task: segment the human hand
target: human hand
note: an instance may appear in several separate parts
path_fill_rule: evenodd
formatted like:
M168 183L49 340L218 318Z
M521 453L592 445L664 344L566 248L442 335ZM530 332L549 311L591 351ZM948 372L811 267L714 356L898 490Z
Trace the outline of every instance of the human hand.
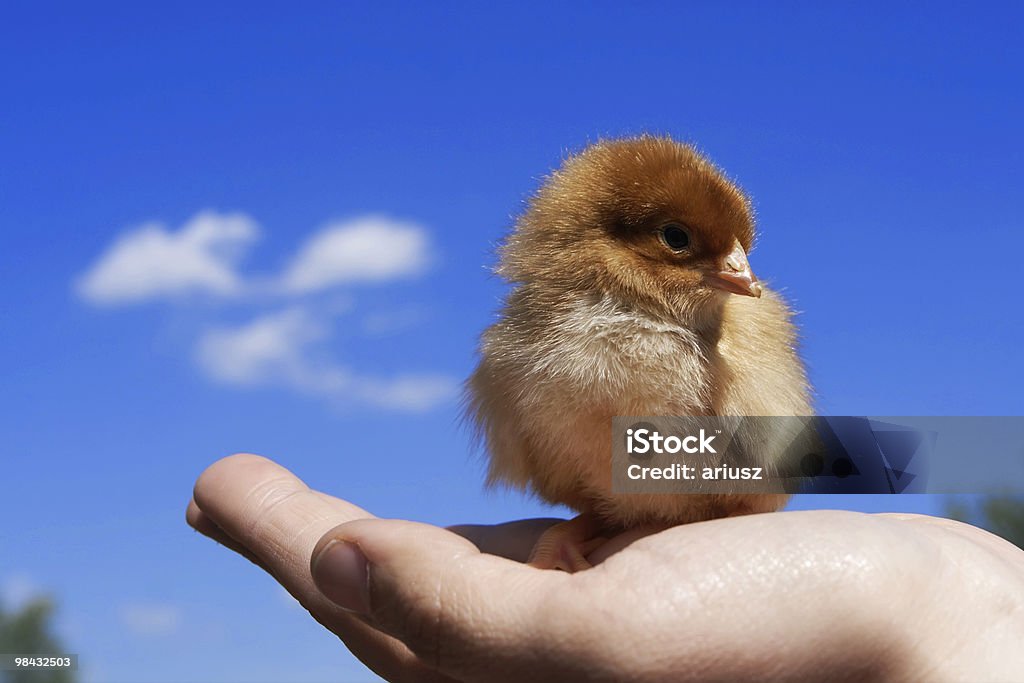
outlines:
M633 531L611 540L589 557L595 568L574 574L534 569L522 564L540 533L557 520L527 520L492 527L470 526L446 529L410 522L379 519L352 504L310 489L285 469L257 455L235 455L213 464L198 479L187 513L189 525L263 567L376 673L391 681L504 681L869 680L1024 680L1024 553L1004 540L965 524L927 516L824 511L763 514L685 525L658 532Z

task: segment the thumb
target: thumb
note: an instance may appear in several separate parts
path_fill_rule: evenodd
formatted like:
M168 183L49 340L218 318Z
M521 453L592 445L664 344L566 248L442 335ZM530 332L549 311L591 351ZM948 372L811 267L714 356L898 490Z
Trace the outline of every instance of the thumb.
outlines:
M330 601L367 619L372 625L404 642L420 659L444 673L468 680L496 680L495 663L506 660L500 674L510 680L522 680L527 665L534 669L539 663L538 650L566 612L559 604L571 575L542 571L496 556L481 554L472 543L453 533L433 526L403 521L371 519L354 521L338 526L322 537L312 553L311 572L316 586Z

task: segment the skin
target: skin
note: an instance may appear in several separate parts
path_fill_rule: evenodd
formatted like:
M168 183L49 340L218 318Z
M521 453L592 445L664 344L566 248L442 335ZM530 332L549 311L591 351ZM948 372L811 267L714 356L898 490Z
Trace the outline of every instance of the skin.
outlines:
M611 540L588 558L597 566L575 574L538 570L522 563L541 532L558 520L527 520L496 526L468 526L446 529L399 520L382 520L348 502L312 490L284 468L256 455L235 455L213 464L198 479L186 516L192 527L264 568L376 673L391 681L682 681L739 680L1024 681L1024 552L981 529L940 518L827 511L761 514L696 523L655 532L638 528ZM363 579L345 584L330 580L317 555L339 542L351 543L368 563Z

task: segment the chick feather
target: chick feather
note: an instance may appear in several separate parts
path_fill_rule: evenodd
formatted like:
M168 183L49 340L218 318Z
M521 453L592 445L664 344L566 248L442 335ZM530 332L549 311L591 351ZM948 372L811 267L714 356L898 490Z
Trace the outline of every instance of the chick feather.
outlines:
M797 350L797 334L790 309L779 295L749 279L730 292L714 276L735 255L745 264L755 236L751 205L741 190L692 147L665 137L644 136L599 142L570 157L544 181L501 248L498 272L513 285L497 320L482 336L479 364L467 382L467 407L490 456L488 482L532 490L545 500L596 515L608 527L620 528L643 524L673 524L779 509L787 496L771 494L615 495L611 483L611 423L616 415L786 416L811 414L810 391ZM666 237L687 245L674 250Z

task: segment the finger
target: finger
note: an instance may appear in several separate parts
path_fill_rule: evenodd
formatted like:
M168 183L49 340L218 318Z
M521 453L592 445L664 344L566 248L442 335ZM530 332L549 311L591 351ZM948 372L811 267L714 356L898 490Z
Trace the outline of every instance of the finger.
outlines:
M549 527L566 520L558 518L538 518L521 520L495 525L456 525L447 528L473 543L481 552L525 563L529 560L532 551L535 547L538 540ZM601 539L593 552L586 553L588 561L595 566L643 537L662 532L667 528L663 525L637 527L626 532L615 534L606 540Z
M876 516L894 519L916 526L924 532L938 537L951 534L975 545L980 549L997 557L1007 557L1012 562L1019 564L1021 549L1008 540L991 532L968 523L952 519L934 516L908 513L877 513Z
M266 571L272 574L267 566L255 555L244 546L228 535L200 510L195 501L191 499L186 511L186 521L193 529L223 546L235 552Z
M465 538L431 526L383 520L358 520L332 530L316 545L311 568L318 586L337 604L363 613L440 670L464 681L665 680L743 680L765 675L786 680L859 680L920 678L920 665L931 666L930 653L941 653L953 623L968 623L980 599L990 628L965 645L965 655L942 664L949 670L1006 652L1021 629L1006 618L1020 602L1005 587L1021 585L1016 574L995 582L980 577L1012 573L990 561L978 571L962 572L975 561L970 544L954 542L944 532L936 543L901 521L849 513L804 512L757 515L686 525L644 537L596 568L573 575L539 571L480 552ZM968 613L954 607L929 610L935 590L918 579L926 568L937 568L936 578L952 598L969 588ZM936 625L928 630L917 615Z
M269 460L255 455L241 454L222 459L208 468L197 481L187 518L201 527L202 532L252 560L273 575L320 623L343 639L353 654L382 677L395 681L431 681L439 678L400 642L378 631L325 599L310 577L309 560L313 547L326 531L344 522L373 516L357 506L312 490L290 472Z
M553 518L538 518L521 520L495 525L459 525L448 527L448 530L459 535L473 543L482 552L525 563L540 536L551 526L564 520Z
M546 572L480 552L472 543L452 532L423 524L388 520L361 520L342 525L323 537L314 551L311 571L321 590L338 604L367 616L376 626L402 640L410 649L441 672L461 680L520 681L543 673L558 680L573 680L580 658L566 657L564 641L581 622L568 617L566 601L574 577L558 572ZM560 651L552 647L555 641L563 641Z
M196 482L193 498L198 508L222 530L266 562L273 564L288 563L297 547L307 544L310 550L322 534L334 525L355 519L372 518L371 514L348 502L332 498L326 499L284 468L265 458L246 453L225 458L208 467Z

